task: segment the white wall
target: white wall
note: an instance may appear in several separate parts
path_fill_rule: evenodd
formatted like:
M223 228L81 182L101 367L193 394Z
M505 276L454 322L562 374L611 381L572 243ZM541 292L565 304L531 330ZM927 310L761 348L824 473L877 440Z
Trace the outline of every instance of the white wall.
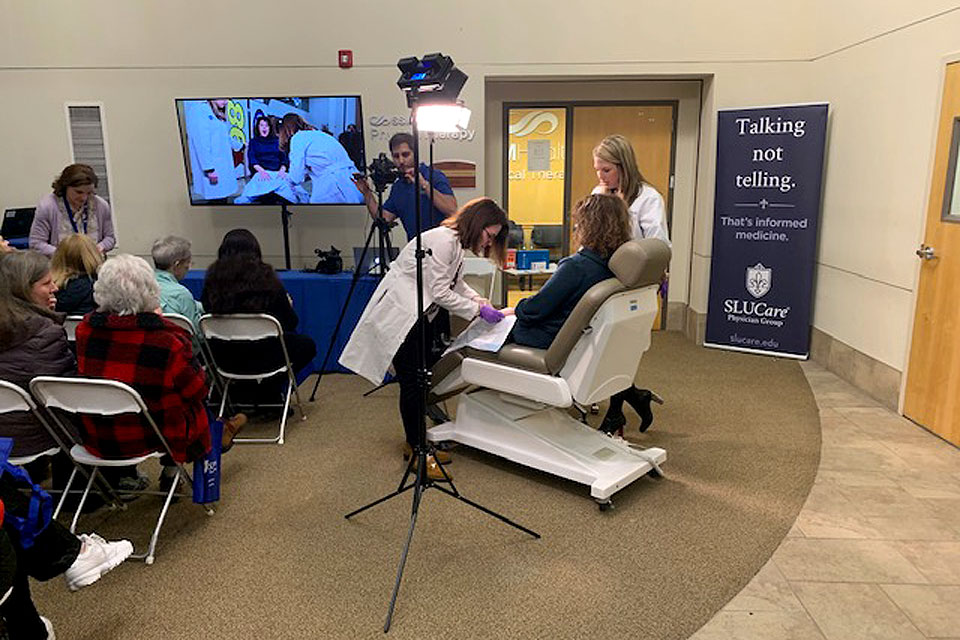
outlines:
M689 236L686 290L673 286L700 313L706 310L712 220L716 109L827 100L832 106L814 321L819 329L902 371L917 270L912 251L921 234L943 57L957 48L960 13L943 0L885 4L862 0L783 4L755 0L721 3L693 0L664 3L612 2L602 5L494 0L482 3L420 2L412 13L398 5L368 0L337 4L290 0L268 11L262 3L135 2L95 0L55 4L0 0L0 136L6 151L0 158L0 205L29 205L45 193L54 174L69 161L63 103L70 100L103 102L109 139L114 200L122 250L145 254L153 237L174 231L192 238L200 264L208 262L225 230L240 225L252 228L276 263L282 250L277 213L261 208L221 211L188 207L173 98L219 95L362 93L370 156L385 147L384 138L399 127L380 127L374 140L369 115L406 116L394 64L402 56L439 50L452 55L471 78L462 96L474 110L473 142L439 142L436 156L477 162L478 189L458 192L461 200L499 188L500 178L485 146L495 139L487 130L485 79L703 80L698 150L689 162L677 164L677 182L690 193L686 204L677 203L674 220ZM347 251L364 238L365 216L358 208L300 209L294 219L293 246L296 267L309 263L314 246L333 244ZM335 68L338 48L353 48L356 66L349 72Z

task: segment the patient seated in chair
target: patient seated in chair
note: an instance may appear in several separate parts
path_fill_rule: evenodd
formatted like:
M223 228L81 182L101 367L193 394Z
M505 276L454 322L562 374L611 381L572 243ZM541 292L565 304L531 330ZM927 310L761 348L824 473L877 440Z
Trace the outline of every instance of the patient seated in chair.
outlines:
M652 470L659 474L667 453L656 446L638 450L622 439L609 439L566 413L575 404L583 407L609 398L632 384L639 363L650 342L650 334L657 312L656 291L670 258L670 247L656 239L631 240L626 204L614 195L594 194L577 203L572 215L580 251L560 262L558 269L537 294L504 311L518 318L507 343L496 354L467 347L447 354L433 369L431 403L460 395L455 418L428 431L428 438L435 442L454 441L591 487L591 496L603 505L611 495Z
M615 196L596 194L588 196L577 203L572 213L575 243L581 246L578 252L561 260L556 271L535 295L520 301L516 308L503 310L505 314L515 313L517 320L509 339L518 344L543 349L548 348L583 295L596 283L615 277L608 265L610 257L621 245L632 238L629 213L623 200Z

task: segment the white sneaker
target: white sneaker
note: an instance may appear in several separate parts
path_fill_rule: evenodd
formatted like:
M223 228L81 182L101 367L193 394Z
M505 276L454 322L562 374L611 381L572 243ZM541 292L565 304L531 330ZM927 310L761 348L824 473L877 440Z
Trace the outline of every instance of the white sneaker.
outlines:
M114 542L108 542L96 534L80 534L80 538L83 543L82 549L74 563L68 568L64 575L68 587L72 592L96 582L103 575L122 563L133 551L133 544L127 540L121 540Z
M47 636L47 640L55 640L55 634L53 628L52 622L47 618L43 616L39 616L44 625L46 630Z

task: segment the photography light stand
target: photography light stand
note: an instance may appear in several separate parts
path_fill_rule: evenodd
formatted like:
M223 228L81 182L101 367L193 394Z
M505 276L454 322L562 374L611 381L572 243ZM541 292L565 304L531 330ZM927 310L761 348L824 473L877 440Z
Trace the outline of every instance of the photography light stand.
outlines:
M418 418L417 441L398 488L394 491L346 515L347 519L412 489L413 495L407 537L402 552L383 630L389 632L406 562L413 537L422 497L425 491L432 488L473 507L537 539L539 534L461 495L442 465L438 465L447 488L427 476L427 458L435 453L435 447L426 439L426 410L431 374L427 367L426 355L427 343L427 331L423 292L423 261L427 253L423 248L421 226L422 214L419 193L419 131L416 117L419 98L418 86L407 87L407 101L413 115L412 122L414 166L414 183L417 189L415 204L416 233L415 242L417 301L417 346L418 360L417 383L420 388L417 398ZM405 77L411 72L411 61L415 62L414 69L422 64L418 59L405 58L398 64ZM424 57L424 63L430 58L437 54ZM412 474L415 480L407 484ZM452 61L446 58L447 64L452 65Z
M383 193L387 185L381 184L375 180L374 185L377 195L378 206L377 215L373 220L365 240L358 263L355 267L348 291L333 331L323 360L317 376L313 390L309 398L309 402L314 402L317 391L334 348L357 283L361 275L361 268L364 263L374 232L378 232L379 277L383 277L389 269L388 265L391 246L389 235L391 226L383 217Z

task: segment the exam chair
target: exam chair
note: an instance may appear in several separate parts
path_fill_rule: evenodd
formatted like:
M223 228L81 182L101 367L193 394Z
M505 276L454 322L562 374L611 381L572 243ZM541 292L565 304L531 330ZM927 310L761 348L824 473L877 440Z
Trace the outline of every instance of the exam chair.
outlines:
M612 256L608 265L616 277L597 283L584 295L547 350L507 343L497 354L466 349L448 354L433 368L430 404L460 395L455 419L427 430L430 441L455 441L564 478L589 485L592 495L602 510L611 507L611 495L651 471L659 476L667 453L661 448L637 449L625 440L608 436L571 417L566 410L574 404L583 409L631 386L643 353L649 348L651 332L657 310L657 289L670 261L670 247L655 238L624 243Z

